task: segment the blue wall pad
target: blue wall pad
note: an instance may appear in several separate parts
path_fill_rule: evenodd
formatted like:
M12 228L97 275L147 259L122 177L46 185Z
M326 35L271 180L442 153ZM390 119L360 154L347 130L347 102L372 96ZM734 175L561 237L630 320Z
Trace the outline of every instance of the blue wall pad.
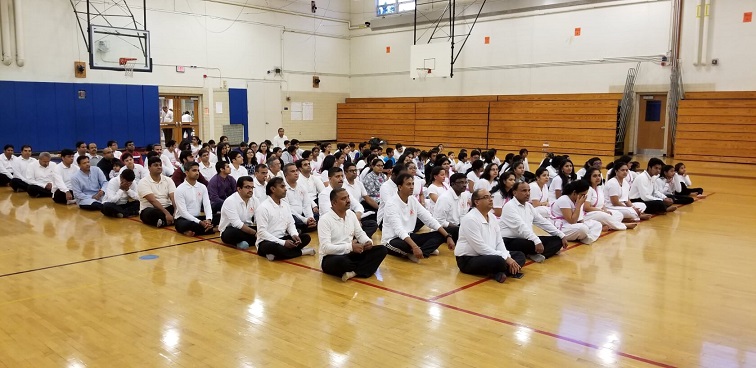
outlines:
M247 89L237 89L231 88L229 91L229 106L230 124L239 124L244 126L244 140L249 141L248 122L248 112ZM234 145L236 145L240 142L230 142Z
M36 154L42 151L59 151L64 148L74 149L75 141L95 142L101 150L108 140L116 140L122 149L127 140L133 140L139 148L159 141L159 98L157 86L137 85L58 83L44 82L26 82L0 81L0 144L14 144L18 153L22 145L30 144ZM83 91L84 99L78 95Z

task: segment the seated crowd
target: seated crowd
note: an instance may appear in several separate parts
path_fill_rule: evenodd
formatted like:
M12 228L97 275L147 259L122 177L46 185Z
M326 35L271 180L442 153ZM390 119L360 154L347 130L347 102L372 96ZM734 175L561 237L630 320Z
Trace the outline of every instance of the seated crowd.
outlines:
M578 172L569 157L549 154L532 173L526 148L499 159L495 149L443 153L442 144L426 152L399 144L384 150L380 145L338 143L334 152L331 143L319 144L309 150L301 149L299 140L288 140L281 128L275 138L260 143L244 142L232 150L226 137L203 144L197 136L180 143L151 144L141 153L130 140L121 152L116 141L109 141L99 156L96 143L76 142L76 150L62 149L59 163L52 162L52 154L43 152L33 159L31 146L24 145L17 157L14 145L6 145L0 159L0 184L35 198L50 197L58 205L76 205L83 210L98 211L110 218L138 217L144 224L155 227L174 226L176 231L187 236L208 235L219 231L222 242L243 250L255 245L257 254L271 261L316 254L309 232L317 231L321 269L346 281L353 277L371 277L388 254L415 262L439 253L439 247L444 244L453 251L461 273L490 276L501 283L509 276L522 277L521 268L528 258L537 263L556 255L572 241L590 244L597 240L603 231L632 229L655 214L664 214L704 196L702 188L693 188L683 163L671 166L656 158L650 159L644 171L635 172L639 164L626 155L606 166L606 177L599 157L590 158ZM550 235L540 237L532 230L535 225ZM371 238L381 228L380 244L374 244Z

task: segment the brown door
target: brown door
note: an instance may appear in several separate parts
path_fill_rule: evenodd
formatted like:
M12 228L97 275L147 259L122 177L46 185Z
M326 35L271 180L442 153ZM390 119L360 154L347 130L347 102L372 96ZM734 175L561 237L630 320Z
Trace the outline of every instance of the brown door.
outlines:
M640 106L638 119L637 142L637 151L641 154L648 154L657 155L666 154L665 149L666 108L666 95L641 95L639 101Z
M160 103L160 122L161 130L166 141L173 139L178 143L185 139L189 139L193 135L200 136L200 120L201 116L199 113L199 96L188 96L162 95L159 97ZM163 109L167 107L167 112Z

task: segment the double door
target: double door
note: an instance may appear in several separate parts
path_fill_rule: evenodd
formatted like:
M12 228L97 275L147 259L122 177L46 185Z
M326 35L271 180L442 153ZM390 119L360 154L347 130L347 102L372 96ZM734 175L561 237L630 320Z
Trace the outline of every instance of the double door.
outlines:
M200 131L201 116L199 113L199 96L195 96L183 95L179 96L175 95L159 95L160 117L161 139L163 144L169 140L174 140L178 143L185 139L190 139L194 135L199 135Z

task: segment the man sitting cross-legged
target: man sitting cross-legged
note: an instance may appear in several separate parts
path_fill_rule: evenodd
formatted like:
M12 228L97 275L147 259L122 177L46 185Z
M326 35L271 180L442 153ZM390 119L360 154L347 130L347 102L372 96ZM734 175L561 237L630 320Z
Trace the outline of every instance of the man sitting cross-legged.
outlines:
M501 236L500 229L495 216L492 212L493 206L493 200L489 191L485 189L478 189L472 193L472 210L462 217L460 227L459 241L455 249L455 253L457 264L462 273L477 275L492 275L497 282L504 282L507 275L513 275L519 273L526 260L523 253L516 251L508 251Z
M414 189L414 179L409 173L402 173L395 178L395 183L398 187L398 195L392 197L386 205L384 215L384 223L382 231L382 243L386 245L390 254L401 257L406 257L414 262L433 254L438 254L437 248L446 240L449 249L454 249L455 244L450 235L417 200L412 194ZM413 232L418 218L433 231L428 233L418 234Z
M319 195L318 201L321 211L321 215L331 211L331 192L336 189L342 188L344 183L344 177L342 169L337 167L333 167L328 170L329 182L329 186L324 188ZM378 226L376 221L372 218L362 218L365 211L363 206L359 203L358 199L354 198L348 190L350 202L350 208L355 214L367 236L370 237L377 231Z
M267 199L261 203L255 216L258 226L256 245L258 249L258 255L265 257L272 261L276 259L282 260L298 257L304 255L315 255L315 249L306 246L312 241L308 234L298 234L289 206L286 200L286 187L283 178L275 177L268 182L266 189Z
M173 217L174 209L174 194L176 187L173 181L162 174L162 165L160 157L150 157L148 161L149 175L138 182L138 193L140 200L140 220L145 224L158 227L165 225L171 225L175 222Z
M249 248L250 244L255 244L257 232L255 222L255 213L259 206L259 202L253 195L254 185L252 176L242 176L236 182L236 192L227 198L223 203L221 211L219 230L221 234L221 239L224 243L235 246L239 249L245 249ZM228 165L220 160L218 164L222 163Z
M214 233L212 220L213 214L207 189L205 185L198 182L200 175L198 162L186 162L184 165L185 181L178 186L174 194L174 203L176 204L175 221L175 225L176 231L187 236L205 235ZM205 216L201 215L204 209Z
M29 164L26 174L26 177L28 185L27 192L31 197L52 197L53 179L53 175L56 164L51 162L51 155L47 152L40 153L38 161Z
M353 277L367 278L374 274L387 254L387 249L382 246L374 246L369 236L362 230L359 220L354 212L350 210L352 197L345 189L328 187L330 204L330 210L321 217L318 226L318 233L320 244L321 267L324 273L341 277L344 282ZM329 174L338 167L329 169ZM325 207L321 203L321 209Z
M53 202L60 204L75 204L71 181L71 179L76 172L79 171L78 165L74 165L74 154L73 150L67 149L63 149L60 154L61 158L61 163L56 166L53 175Z
M105 195L102 201L103 207L101 211L105 216L121 218L126 217L131 217L139 215L139 197L137 191L137 185L135 181L135 174L131 169L125 168L121 170L120 176L110 179L106 188Z
M219 224L221 219L218 212L220 212L225 200L236 192L236 181L230 174L230 167L228 163L224 161L219 161L214 164L217 173L210 180L207 186L213 214L213 220L215 225ZM200 165L200 171L202 168L201 163Z
M108 181L103 173L98 167L90 165L90 160L88 156L82 155L77 158L77 163L79 167L79 171L74 174L71 180L74 198L81 209L86 210L101 210L103 206L101 201L105 193Z

